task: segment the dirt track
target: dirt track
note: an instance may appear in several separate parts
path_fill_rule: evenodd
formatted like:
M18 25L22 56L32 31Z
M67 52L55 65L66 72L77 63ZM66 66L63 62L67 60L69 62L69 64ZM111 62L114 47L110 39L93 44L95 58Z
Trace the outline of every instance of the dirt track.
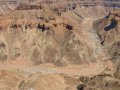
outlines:
M39 72L45 74L53 73L58 74L63 74L68 75L72 76L70 75L75 76L89 76L96 75L104 71L105 68L104 67L101 63L101 65L99 64L100 65L96 64L93 64L89 65L75 66L77 65L73 66L74 65L69 66L71 65L64 67L45 67L41 66L43 67L39 66L33 66L24 68L20 67L22 68L16 68L12 67L14 68L4 67L4 71L5 70L18 70L23 71L27 73L32 74ZM3 71L3 68L1 68L2 69Z

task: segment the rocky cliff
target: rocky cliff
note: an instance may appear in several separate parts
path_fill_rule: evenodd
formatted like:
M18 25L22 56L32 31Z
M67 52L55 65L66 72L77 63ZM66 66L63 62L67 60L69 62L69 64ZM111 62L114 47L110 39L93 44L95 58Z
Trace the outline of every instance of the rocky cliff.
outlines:
M120 69L119 65L120 53L120 43L119 39L120 25L120 12L118 8L119 4L119 1L105 1L100 2L96 0L92 1L69 0L64 1L58 0L24 0L16 1L1 1L0 10L0 45L0 90L46 90L110 90L110 88L115 89L115 90L120 89ZM117 8L112 5L117 3Z
M83 23L78 24L74 25L73 23L82 22L84 22L84 18L88 17L90 16L82 17L84 16L79 17L79 14L78 12L77 14L77 10L73 12L67 12L65 13L61 16L57 16L56 13L52 12L47 12L47 11L43 9L44 10L40 10L26 11L16 10L8 15L9 16L3 16L1 22L1 32L0 30L1 41L0 45L1 49L1 53L0 55L1 61L10 60L16 60L20 57L30 59L33 63L34 64L48 63L61 64L68 64L66 63L77 64L90 63L97 62L98 57L96 57L96 52L94 48L93 50L90 46L91 43L87 42L87 38L89 41L89 36L85 36L83 33L87 32L84 28ZM78 21L77 22L77 18L78 16L80 20ZM72 18L76 18L76 20L71 20ZM92 42L93 46L96 43ZM68 16L64 15L68 13ZM94 30L92 34L95 34ZM89 27L92 29L92 26ZM85 14L86 15L84 11L83 14ZM84 37L86 37L85 41ZM80 27L81 29L77 28ZM73 15L70 14L73 13Z

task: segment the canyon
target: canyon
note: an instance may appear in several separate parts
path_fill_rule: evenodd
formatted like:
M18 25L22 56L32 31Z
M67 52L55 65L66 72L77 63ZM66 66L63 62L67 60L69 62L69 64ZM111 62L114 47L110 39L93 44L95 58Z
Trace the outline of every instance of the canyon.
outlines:
M0 90L119 90L120 88L120 4L119 0L83 0L10 0L0 0Z

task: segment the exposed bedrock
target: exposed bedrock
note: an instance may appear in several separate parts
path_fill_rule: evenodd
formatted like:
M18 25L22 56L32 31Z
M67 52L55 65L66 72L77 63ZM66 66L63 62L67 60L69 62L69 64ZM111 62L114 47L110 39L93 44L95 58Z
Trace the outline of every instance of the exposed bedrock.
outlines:
M92 62L96 62L96 59L93 54L95 52L91 50L91 49L87 47L87 45L83 43L79 40L79 38L76 34L71 31L66 31L63 38L61 40L57 40L57 37L52 30L42 32L42 30L28 30L25 32L24 32L20 29L21 30L11 29L6 32L7 31L1 31L1 35L0 52L0 57L1 61L6 60L14 60L18 58L19 57L28 58L35 64L49 63L53 63L58 65L63 64L70 64L68 63L75 64L80 64Z
M0 16L0 65L1 63L0 70L0 86L0 90L45 90L108 90L110 89L115 90L120 88L120 60L119 62L120 56L120 26L119 14L115 14L111 11L113 7L109 8L104 6L89 6L86 2L87 6L83 6L76 4L77 0L67 0L63 2L60 0L29 0L32 2L30 3L26 0L20 0L25 1L16 8L16 4L11 6L12 5L0 5L0 14L4 16ZM44 1L38 4L33 3L33 1L37 2ZM62 66L64 67L57 67Z

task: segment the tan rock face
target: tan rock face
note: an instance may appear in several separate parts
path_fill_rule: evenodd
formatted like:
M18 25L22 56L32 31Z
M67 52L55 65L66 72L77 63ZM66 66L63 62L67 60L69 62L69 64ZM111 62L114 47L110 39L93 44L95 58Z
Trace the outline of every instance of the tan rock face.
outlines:
M80 84L80 81L72 77L64 76L65 75L49 74L44 74L36 73L29 76L28 73L22 72L23 71L13 70L1 70L0 73L0 89L3 90L30 90L28 89L32 90L30 89L37 90L57 90L55 89L60 90L77 90L77 88L76 87L79 82Z
M120 44L119 46L120 39L119 41L120 37L120 33L119 35L120 29L120 23L119 12L120 14L119 10L115 10L117 11L112 12L105 18L100 19L94 22L94 28L96 29L101 41L101 43L103 46L104 50L106 50L109 54L109 55L113 62L117 62L116 61L119 57L120 53L119 55L120 51L119 48Z
M101 41L103 41L102 45L103 44L105 44L107 46L108 45L109 47L109 45L114 43L118 41L119 41L120 36L119 35L119 25L120 21L119 23L119 17L116 15L120 15L118 14L115 15L111 13L110 15L105 18L100 19L95 22L94 26L98 33L101 39ZM108 30L105 30L106 29Z
M4 15L9 13L13 10L15 10L15 9L18 5L19 1L18 3L18 0L11 0L13 1L9 0L0 0L0 15Z
M31 89L36 90L57 90L55 89L60 90L77 90L75 87L75 82L74 84L70 86L71 85L66 83L67 79L66 81L63 76L59 75L55 75L51 74L47 75L36 74L34 75L33 75L28 78L21 83L19 89L17 90L27 90ZM68 81L71 80L73 79L69 79ZM71 81L74 82L74 81L75 80Z
M2 18L7 18L1 22L3 25L3 21L6 27L3 28L6 28L0 31L1 42L0 47L1 53L0 55L1 61L8 60L18 60L16 59L20 57L23 58L27 58L27 60L31 60L32 61L34 65L39 64L48 63L52 63L58 65L77 64L81 64L96 63L98 58L97 56L96 58L96 51L90 47L89 39L89 35L87 38L84 34L84 33L88 32L82 28L82 23L74 25L70 25L74 22L70 21L68 24L69 19L67 20L68 17L64 16L59 16L59 20L57 15L52 12L48 12L43 10L34 10L31 12L26 10L26 11L15 10L12 14L11 12L8 16L6 16ZM75 18L74 17L77 15L71 17ZM82 19L79 21L82 22ZM92 29L92 26L89 27ZM91 43L94 45L94 42ZM79 29L80 27L81 25L81 29ZM76 28L77 30L74 29ZM81 30L83 29L84 31ZM85 36L85 41L84 39Z
M21 73L13 71L5 70L1 70L0 73L0 89L3 90L17 90L17 89L19 85L19 84L24 77L25 76Z
M120 46L119 41L120 36L119 33L119 11L112 11L114 7L106 7L100 2L97 1L97 5L91 5L90 2L85 1L74 0L70 1L68 0L64 1L58 0L20 0L19 5L15 4L7 4L7 3L0 5L0 14L2 15L0 18L0 79L0 90L98 90L103 90L110 87L114 87L119 89L120 83L119 79L120 77L119 73L120 69L118 62L119 62L120 50L119 51ZM18 70L12 70L16 68ZM84 5L81 6L81 4L86 4ZM80 3L84 1L85 3Z

